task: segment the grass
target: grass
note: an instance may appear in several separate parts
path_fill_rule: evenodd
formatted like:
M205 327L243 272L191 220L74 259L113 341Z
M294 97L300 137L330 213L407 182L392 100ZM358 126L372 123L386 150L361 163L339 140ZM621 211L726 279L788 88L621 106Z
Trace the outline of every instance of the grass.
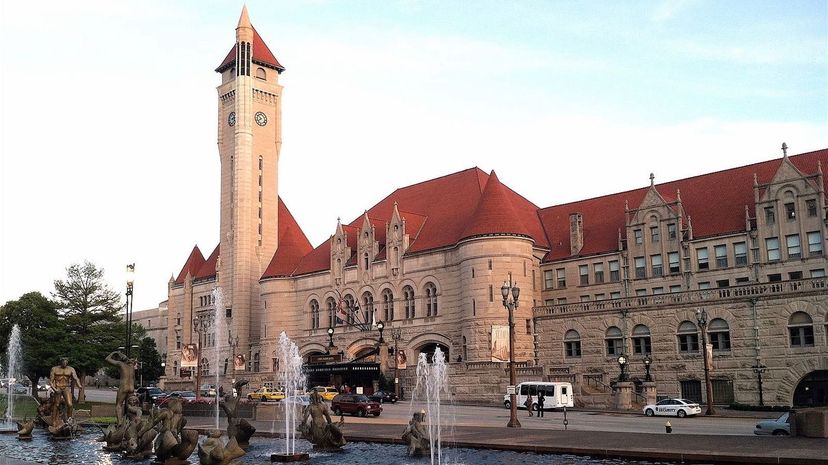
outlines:
M21 419L25 417L31 419L36 417L38 404L35 399L29 396L19 395L14 397L14 417ZM6 412L7 406L7 395L0 395L0 412Z

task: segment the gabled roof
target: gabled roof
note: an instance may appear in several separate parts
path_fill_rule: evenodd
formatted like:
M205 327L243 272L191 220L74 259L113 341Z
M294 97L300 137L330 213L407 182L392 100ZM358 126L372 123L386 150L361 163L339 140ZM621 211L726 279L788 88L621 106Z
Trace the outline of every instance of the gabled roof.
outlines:
M278 61L274 55L255 29L252 27L254 36L252 47L252 62L275 69L281 74L285 69ZM234 44L221 64L216 68L215 72L221 72L234 65L236 60L236 45Z
M178 276L175 281L175 284L183 284L188 273L193 278L205 261L203 255L196 244L192 250Z
M279 234L278 247L267 268L263 274L262 278L289 276L294 272L301 259L313 250L312 246L302 230L280 197L279 198L278 204Z
M769 183L782 163L781 158L655 185L660 193L672 193L680 190L684 211L692 220L694 239L737 232L745 230L745 205L753 212L754 204L753 180L756 173L760 184ZM618 250L618 231L625 235L625 201L632 208L637 208L651 187L643 188L545 208L539 211L540 218L549 235L551 250L544 260L549 261L571 257L570 246L569 215L577 212L583 215L584 246L577 256L585 256ZM801 171L807 175L816 174L819 160L823 163L828 162L828 149L789 157L790 161Z
M209 257L199 269L193 277L196 280L212 278L216 277L216 267L218 259L220 252L220 244L215 247L215 248Z

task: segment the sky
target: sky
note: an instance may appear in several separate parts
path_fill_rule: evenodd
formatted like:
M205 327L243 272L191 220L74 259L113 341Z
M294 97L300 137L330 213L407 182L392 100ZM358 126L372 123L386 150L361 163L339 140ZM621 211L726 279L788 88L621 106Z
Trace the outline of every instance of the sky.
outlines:
M785 141L793 154L828 148L828 1L708 1L704 0L628 1L400 1L248 0L249 19L283 66L283 139L279 170L279 193L315 247L333 234L338 217L349 223L395 189L476 166L487 172L495 169L500 180L541 208L646 186L651 172L659 183L781 157L780 145ZM242 2L211 0L93 0L73 2L0 0L0 40L4 45L0 73L0 304L34 290L49 295L69 265L87 260L104 269L107 282L120 293L125 289L126 264L135 263L134 310L152 308L165 299L169 277L178 274L194 244L207 256L219 242L219 159L216 145L218 66L233 45Z

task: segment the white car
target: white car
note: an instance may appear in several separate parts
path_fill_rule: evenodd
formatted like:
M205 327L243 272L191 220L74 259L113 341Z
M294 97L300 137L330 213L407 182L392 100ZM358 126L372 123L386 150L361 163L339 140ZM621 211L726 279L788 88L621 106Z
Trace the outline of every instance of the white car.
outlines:
M643 408L643 411L646 416L652 416L656 415L663 416L676 416L680 418L696 415L701 413L701 408L699 404L685 399L665 399L653 405L648 405Z
M759 435L763 435L786 436L790 435L790 425L789 412L786 412L774 420L764 420L757 424L753 434Z

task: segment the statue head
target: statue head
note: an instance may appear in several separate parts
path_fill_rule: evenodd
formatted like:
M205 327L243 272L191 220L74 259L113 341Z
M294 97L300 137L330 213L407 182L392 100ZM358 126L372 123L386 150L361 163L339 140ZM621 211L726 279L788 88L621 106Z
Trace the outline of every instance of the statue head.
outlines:
M312 390L309 395L310 403L313 404L318 404L322 402L322 398L320 394L320 393L315 390Z
M60 363L59 363L62 368L66 368L68 365L68 357L67 357L64 356L59 359Z
M137 406L141 403L137 395L133 394L132 394L127 398L127 403L131 406Z

